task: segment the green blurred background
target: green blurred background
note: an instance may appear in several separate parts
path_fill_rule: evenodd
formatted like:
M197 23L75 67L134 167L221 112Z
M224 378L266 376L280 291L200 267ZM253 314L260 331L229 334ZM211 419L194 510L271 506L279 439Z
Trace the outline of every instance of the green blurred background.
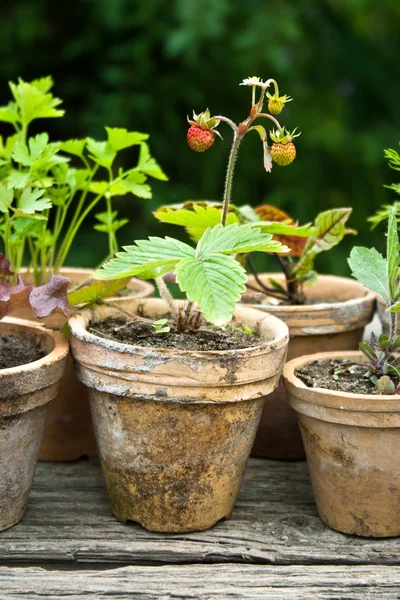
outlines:
M62 139L89 135L103 139L103 126L119 126L150 133L151 150L171 180L167 183L154 181L151 202L127 196L116 201L121 214L132 219L119 233L119 241L125 244L149 234L186 236L181 229L158 224L151 213L158 205L192 199L221 199L230 142L230 130L220 126L224 139L205 154L195 154L186 144L186 115L209 108L213 114L224 114L239 122L249 114L250 89L238 85L244 76L276 77L282 92L295 98L280 117L290 130L296 126L303 132L297 142L298 158L289 168L276 167L267 175L262 166L262 148L257 135L246 137L237 166L233 200L238 203L273 203L303 222L312 220L318 211L341 206L352 206L354 210L350 225L359 231L358 239L348 238L335 250L319 257L319 271L348 275L346 257L353 243L382 246L384 236L370 233L365 219L383 203L393 201L393 194L382 185L396 181L396 172L390 171L383 156L383 148L397 147L400 136L400 78L398 73L400 50L400 2L396 0L79 0L58 3L53 0L19 0L0 7L0 104L9 102L8 80L21 76L28 80L51 73L55 79L54 93L64 99L65 118L38 122L38 130L48 129L52 137ZM106 236L93 230L91 221L86 222L67 263L85 266L95 266L107 252ZM126 164L137 158L126 151ZM268 268L266 256L258 266Z

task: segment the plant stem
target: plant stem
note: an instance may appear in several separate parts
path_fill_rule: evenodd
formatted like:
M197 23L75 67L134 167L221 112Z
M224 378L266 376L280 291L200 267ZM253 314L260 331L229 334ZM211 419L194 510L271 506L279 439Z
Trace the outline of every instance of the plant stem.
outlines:
M282 128L280 124L276 118L269 114L265 113L258 113L255 118L261 117L266 118L267 118L273 121L276 126L278 130L281 130Z
M391 347L395 340L397 335L397 312L390 312L390 318L389 339L389 347Z
M251 289L255 291L264 291L267 295L274 296L281 299L285 299L290 298L289 293L284 290L278 290L270 288L263 283L259 277L252 260L249 255L247 258L247 263L257 283L260 287L260 290L251 286L247 283L246 285Z
M162 299L164 299L168 304L171 310L172 314L176 317L178 316L178 312L176 307L172 296L167 286L162 277L156 277L155 280L156 285Z
M298 291L296 279L293 278L291 274L288 266L280 255L274 252L274 256L275 256L282 270L285 277L286 281L288 296L294 304L298 295Z
M225 227L227 218L229 211L231 197L233 176L235 163L237 156L238 150L242 137L242 135L236 129L234 139L231 149L228 164L226 176L225 187L223 202L223 207L221 217L221 224Z
M96 304L99 304L107 306L116 310L127 316L131 319L140 321L148 323L152 323L152 320L148 318L142 317L125 309L115 302L102 300L103 299L98 299Z

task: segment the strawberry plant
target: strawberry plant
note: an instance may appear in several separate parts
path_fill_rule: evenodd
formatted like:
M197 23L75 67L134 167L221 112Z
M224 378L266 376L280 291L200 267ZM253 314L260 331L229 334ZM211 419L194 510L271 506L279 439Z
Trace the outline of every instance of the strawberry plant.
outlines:
M342 208L325 211L316 217L314 224L299 225L285 212L270 205L262 205L254 209L248 205L238 206L231 203L233 173L239 147L245 135L253 131L257 132L263 145L264 167L267 172L271 172L274 163L280 166L286 166L292 163L296 156L294 140L300 134L291 133L281 126L276 117L292 99L287 96L280 96L278 85L273 79L264 82L256 76L244 80L241 85L252 87L252 102L249 116L238 125L222 115L212 117L208 109L199 115L194 114L194 120L189 120L188 142L190 147L197 151L204 151L213 145L217 127L222 122L228 124L233 131L233 142L227 171L224 198L222 203L205 201L195 202L187 202L181 205L163 206L154 213L160 221L185 227L193 241L197 242L208 227L214 227L219 221L223 224L250 224L258 228L264 233L273 234L275 240L287 246L291 252L284 255L275 254L286 281L285 288L272 278L268 287L259 279L250 255L244 256L242 260L254 274L258 285L256 289L287 303L300 304L305 303L304 284L315 284L317 277L314 267L315 257L320 253L331 249L341 241L346 233L353 233L355 231L346 229L345 225L351 213L351 208ZM269 139L265 128L259 124L259 119L270 119L275 127L269 133ZM274 94L266 93L271 84L274 88ZM264 105L267 98L269 114L264 111Z
M19 273L25 256L29 256L29 269L33 272L35 283L48 281L51 272L57 273L64 264L75 237L84 220L104 202L105 209L95 215L97 222L94 229L107 234L110 257L117 249L116 233L128 220L119 218L113 206L113 197L131 194L144 198L151 198L151 188L147 181L148 176L166 181L167 178L150 153L147 134L128 131L122 128L106 128L106 140L98 141L91 138L50 141L48 133L43 132L31 137L28 131L32 122L37 119L62 117L65 111L60 108L62 101L51 93L53 82L50 76L27 83L21 79L16 83L9 83L13 98L7 106L0 107L0 120L13 127L14 133L4 140L0 136L0 238L3 242L5 254L11 262L11 269ZM128 169L116 168L119 152L134 146L139 150L137 164Z
M212 147L219 123L224 122L233 129L233 142L228 162L223 202L217 207L206 204L194 206L193 211L177 211L181 224L194 230L195 247L172 238L151 237L147 240L140 240L118 252L114 258L107 262L94 275L101 280L117 280L123 277L135 276L145 279L154 278L161 296L167 301L180 329L199 326L201 322L196 309L196 304L207 321L217 325L223 325L229 322L236 304L246 289L247 274L237 258L257 251L278 254L288 252L289 248L273 238L273 234L299 235L297 227L277 222L263 223L254 211L232 207L231 200L234 167L239 147L244 136L251 131L257 131L262 143L265 169L270 173L273 160L268 143L268 136L264 127L254 122L262 118L271 120L280 132L281 126L274 116L263 112L267 89L272 84L282 109L289 98L279 96L278 86L273 79L263 83L257 76L244 80L241 84L252 87L252 103L249 116L239 126L225 116L211 116L208 110L189 120L188 142L190 147L200 153ZM181 290L186 294L187 302L184 310L175 304L163 276L172 271ZM300 232L306 236L312 235L313 231L307 226Z

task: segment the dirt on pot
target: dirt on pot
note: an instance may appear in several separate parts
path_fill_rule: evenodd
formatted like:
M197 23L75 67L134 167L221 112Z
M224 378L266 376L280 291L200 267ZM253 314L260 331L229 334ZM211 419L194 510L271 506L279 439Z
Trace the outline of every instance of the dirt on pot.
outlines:
M251 347L265 347L269 341L254 335L250 335L240 328L240 324L235 325L235 323L223 330L212 327L178 332L173 323L167 323L171 331L158 334L152 324L141 321L132 321L127 323L125 319L109 318L100 323L91 322L89 328L90 332L103 337L131 345L159 348L202 351L215 351L238 350Z
M355 365L351 367L351 371L345 370L341 373L336 375L333 373L337 370L346 368L346 362L332 359L325 361L313 361L295 371L295 375L310 388L321 388L349 393L362 394L371 394L375 393L375 385L370 381L369 377L365 377L366 368L360 365Z
M24 338L13 336L4 335L0 337L0 369L10 368L30 363L42 358L45 354L38 344L34 339Z

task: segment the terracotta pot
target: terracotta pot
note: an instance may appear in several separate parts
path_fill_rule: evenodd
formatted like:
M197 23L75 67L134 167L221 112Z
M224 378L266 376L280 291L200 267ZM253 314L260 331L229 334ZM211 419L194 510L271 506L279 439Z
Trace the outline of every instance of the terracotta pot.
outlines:
M82 310L70 320L72 351L75 359L78 378L89 387L92 413L103 473L113 514L122 522L135 521L152 531L181 532L207 529L223 518L229 518L240 486L263 406L263 396L273 390L278 382L286 353L288 334L286 325L274 317L249 308L239 308L235 313L237 320L252 328L258 328L261 337L269 340L268 345L233 351L190 351L131 346L95 336L87 331L89 321L99 322L116 313L104 306L95 308L94 312ZM162 299L148 299L141 302L146 315L154 319L169 313L167 305ZM120 303L131 311L137 310L138 301L125 300Z
M385 537L400 535L399 501L400 493L400 396L366 395L347 393L318 388L309 388L294 374L296 369L314 360L340 359L363 360L361 352L330 352L304 356L288 362L284 368L283 376L290 404L297 413L305 447L312 484L319 513L323 522L333 529L346 533L362 536Z
M282 319L289 327L290 337L287 360L313 352L344 350L356 350L363 336L364 328L372 319L375 305L375 295L354 280L342 277L319 275L317 284L312 287L305 286L306 299L315 303L300 306L280 305L273 305L265 295L256 297L257 304L251 304L255 308L266 311ZM252 452L252 456L284 460L301 460L305 458L304 448L295 414L288 404L284 387L282 381L277 389L267 397ZM271 276L283 286L285 282L282 274L268 273L259 275L260 280L268 286L268 280ZM259 287L251 275L248 280L252 287ZM330 299L330 302L315 302L320 299ZM245 300L251 300L251 289Z
M39 460L50 461L72 461L87 456L97 456L97 451L89 405L87 390L75 377L72 357L69 357L67 367L61 383L60 392L50 405L39 455ZM59 330L65 325L66 319L61 313L56 313L43 319L38 319L31 310L23 310L14 314L19 317L37 321L54 330ZM87 281L93 272L89 269L66 267L61 270L61 274L71 279L72 287ZM133 278L128 287L135 292L135 298L142 298L153 295L154 290L152 284ZM23 279L29 284L29 278Z
M0 322L0 335L9 335L27 339L34 339L46 354L42 359L23 365L0 370L0 531L11 527L21 519L25 510L32 482L47 410L48 403L56 396L66 364L69 349L68 342L62 334L22 320L7 318Z

